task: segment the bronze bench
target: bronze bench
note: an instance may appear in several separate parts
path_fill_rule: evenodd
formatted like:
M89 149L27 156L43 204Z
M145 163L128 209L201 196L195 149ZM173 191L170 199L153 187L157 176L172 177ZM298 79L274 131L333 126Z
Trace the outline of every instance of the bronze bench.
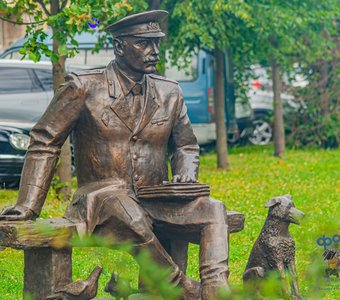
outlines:
M24 251L24 295L27 293L35 296L36 300L41 300L52 293L57 287L61 287L72 282L72 250L71 239L73 235L77 234L76 224L61 218L53 219L39 219L35 221L0 221L0 248L11 248ZM174 260L185 273L187 264L187 252L188 242L184 241L173 240L165 246L167 250ZM229 229L229 233L234 233L242 230L244 226L244 215L240 213L230 211L225 213Z

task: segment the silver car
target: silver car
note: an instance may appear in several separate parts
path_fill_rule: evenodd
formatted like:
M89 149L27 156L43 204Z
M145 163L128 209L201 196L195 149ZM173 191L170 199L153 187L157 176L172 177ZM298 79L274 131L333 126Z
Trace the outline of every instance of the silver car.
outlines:
M34 63L29 61L5 60L0 60L0 188L4 186L9 187L16 187L19 182L25 154L29 144L29 131L39 119L46 109L53 96L53 91L52 68L51 63L47 62Z
M249 89L247 96L249 100L255 116L254 122L254 129L253 133L249 138L250 142L257 145L265 145L271 142L273 135L272 123L273 109L273 98L274 98L272 82L268 75L268 71L263 67L259 65L254 65L251 70L254 78L249 84ZM292 94L282 91L281 96L283 106L284 114L288 114L296 112L301 108L305 108L305 104L296 100ZM290 78L294 75L294 80L287 81L289 80L287 78L283 78L284 84L290 88L304 87L309 83L306 79L298 73L296 69L296 74L291 74Z
M27 61L7 60L0 60L0 110L2 114L1 118L6 117L11 118L9 119L15 118L23 112L32 111L42 113L46 108L53 95L53 86L51 64L47 62L35 63Z

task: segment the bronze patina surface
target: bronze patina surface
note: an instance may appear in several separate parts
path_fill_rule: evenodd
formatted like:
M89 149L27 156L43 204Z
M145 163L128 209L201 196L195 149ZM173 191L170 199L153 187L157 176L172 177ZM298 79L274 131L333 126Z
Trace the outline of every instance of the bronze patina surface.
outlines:
M177 82L154 74L159 57L160 38L164 35L159 25L168 13L163 11L151 11L126 17L106 29L114 36L113 45L116 58L104 69L72 73L66 76L66 82L60 86L47 110L31 132L31 142L26 157L17 204L2 211L1 219L12 220L24 220L33 219L39 215L52 179L60 150L68 135L73 131L78 188L64 218L80 224L78 231L113 237L117 243L129 241L133 244L134 250L147 249L156 262L171 269L170 281L183 287L183 299L199 299L212 299L219 287L227 287L228 267L228 232L225 220L225 208L222 203L207 196L202 196L186 201L143 201L135 194L139 187L160 185L169 179L167 160L170 156L172 176L172 182L197 183L199 160L199 148L189 120L182 92ZM200 286L187 278L164 248L159 239L165 240L174 239L200 243Z
M297 273L295 263L295 243L289 232L289 227L290 223L299 224L299 220L304 216L304 213L295 208L291 195L286 195L272 198L264 205L269 208L269 212L261 232L252 249L243 275L243 279L246 284L250 282L253 285L257 286L259 280L264 280L270 272L277 271L282 282L282 287L283 297L296 300L301 298L299 291ZM286 278L287 272L291 289L290 292Z

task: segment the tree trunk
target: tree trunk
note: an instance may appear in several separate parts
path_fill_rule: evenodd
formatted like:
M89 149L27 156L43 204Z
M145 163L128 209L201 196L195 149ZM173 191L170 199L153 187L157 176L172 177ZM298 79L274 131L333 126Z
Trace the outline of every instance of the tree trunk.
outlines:
M159 10L160 8L161 0L149 0L149 10Z
M228 153L227 142L227 134L225 118L225 100L224 85L225 81L224 74L224 54L220 49L215 49L214 54L216 62L215 77L215 94L214 103L216 115L216 139L217 161L217 167L225 169L229 167Z
M227 51L226 70L226 95L227 103L226 101L227 122L228 134L232 134L234 139L236 134L238 133L238 128L236 120L235 107L236 99L235 95L234 74L234 68L233 61L232 52L230 48L229 47Z
M62 185L56 190L58 197L58 199L69 200L71 196L71 181L72 177L71 172L71 159L70 142L68 138L65 142L61 150L60 157L60 161L55 174L59 177L59 182ZM54 91L56 91L60 85L64 82L65 70L65 63L66 57L58 55L59 59L58 62L52 62L53 84ZM59 0L51 0L51 15L56 15L59 11ZM58 53L59 42L55 37L53 40L53 52ZM57 32L57 28L52 28L53 34Z
M282 83L280 75L280 67L278 63L272 57L271 61L272 77L273 84L274 102L274 155L280 157L284 157L285 153L285 135L284 130L283 111L282 106L281 95Z
M327 118L329 117L330 101L330 96L327 89L330 65L330 63L329 62L324 60L325 61L320 61L317 63L318 69L320 76L318 83L318 89L320 93L320 105L322 117L323 116Z

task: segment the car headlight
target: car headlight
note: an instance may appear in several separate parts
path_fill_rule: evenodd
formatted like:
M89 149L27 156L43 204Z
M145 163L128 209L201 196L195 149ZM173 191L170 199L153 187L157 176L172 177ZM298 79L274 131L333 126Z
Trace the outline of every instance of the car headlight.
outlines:
M30 142L30 137L27 135L26 134L14 133L9 136L9 140L11 145L15 148L19 150L27 150Z

